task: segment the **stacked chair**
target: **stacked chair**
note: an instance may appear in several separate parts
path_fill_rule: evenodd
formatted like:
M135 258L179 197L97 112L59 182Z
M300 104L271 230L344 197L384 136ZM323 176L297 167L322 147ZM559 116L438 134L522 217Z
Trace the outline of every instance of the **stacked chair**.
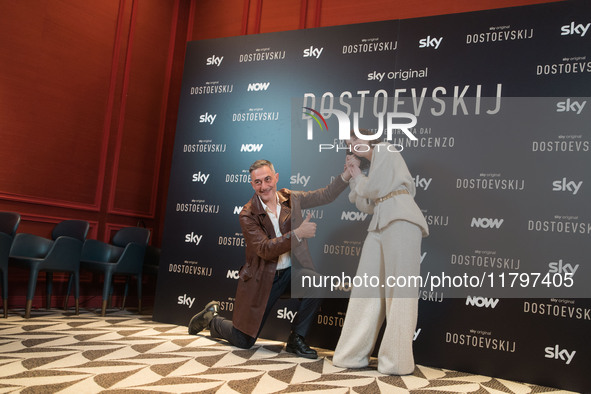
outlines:
M89 239L85 241L80 262L81 270L97 272L104 274L102 298L101 316L105 316L108 301L111 294L113 277L117 275L126 277L125 292L122 308L125 302L130 277L135 277L137 281L138 310L141 314L142 280L142 276L145 254L151 231L145 228L137 227L127 227L119 230L113 237L111 244Z
M25 317L29 319L39 271L46 271L46 280L47 308L50 309L53 277L53 272L67 272L70 276L70 283L73 279L75 286L75 313L79 314L79 270L82 248L89 229L89 222L81 220L66 220L57 224L52 231L51 239L27 233L16 234L10 252L9 262L14 266L29 269L29 277L25 309ZM68 297L66 297L66 310Z
M8 264L10 251L15 234L20 222L20 216L18 213L10 212L0 212L0 273L2 280L2 296L3 302L4 318L7 318L8 306Z

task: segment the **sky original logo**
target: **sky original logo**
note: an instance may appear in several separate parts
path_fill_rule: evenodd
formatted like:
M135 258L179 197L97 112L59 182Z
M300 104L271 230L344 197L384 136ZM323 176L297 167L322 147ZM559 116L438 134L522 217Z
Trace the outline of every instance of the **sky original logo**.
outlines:
M270 85L270 82L266 82L262 83L249 83L247 90L248 92L255 91L266 91Z
M317 59L319 58L324 48L314 48L313 46L309 46L311 47L306 49L303 51L303 57L305 58L309 57L313 57Z
M211 125L214 123L215 119L217 116L217 114L210 114L206 112L206 113L200 116L199 119L199 123L208 123Z
M591 23L587 23L586 25L581 24L577 24L573 20L569 25L565 25L561 27L561 35L579 35L582 37L584 37L588 30L591 24Z
M436 38L434 37L426 36L428 37L419 40L419 48L431 48L438 49L438 48L441 43L443 39L443 37Z
M214 55L208 58L207 57L206 64L207 66L214 65L218 67L220 66L223 60L223 56L219 57L218 57Z

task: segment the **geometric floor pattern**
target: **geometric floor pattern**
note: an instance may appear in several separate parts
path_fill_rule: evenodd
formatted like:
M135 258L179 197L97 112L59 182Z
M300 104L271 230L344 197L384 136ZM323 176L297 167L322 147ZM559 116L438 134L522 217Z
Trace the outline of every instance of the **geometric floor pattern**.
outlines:
M128 311L110 310L105 318L92 311L83 311L77 316L57 310L33 311L31 319L23 319L24 311L12 310L7 319L0 319L0 393L221 393L395 393L431 394L454 393L518 393L569 393L561 390L441 369L417 366L413 375L400 377L380 375L374 366L359 370L334 367L331 362L332 352L320 350L318 361L300 358L283 350L283 343L260 339L252 349L243 350L200 336L188 336L186 327L153 322L150 315L139 315Z

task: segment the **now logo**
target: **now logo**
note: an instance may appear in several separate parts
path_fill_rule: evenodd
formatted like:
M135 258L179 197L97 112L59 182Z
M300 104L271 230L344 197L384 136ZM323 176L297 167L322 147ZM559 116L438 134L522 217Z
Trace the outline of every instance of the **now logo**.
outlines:
M500 299L495 299L483 297L478 297L468 296L466 300L466 305L480 307L484 307L494 309L498 303Z
M247 91L256 91L267 90L270 85L270 82L267 82L263 83L250 83L248 86Z
M226 278L237 279L235 280L239 279L239 270L228 270Z
M240 214L241 210L242 212L243 206L235 206L234 209L233 213L236 214Z
M343 211L341 216L341 220L352 221L362 221L366 219L368 215L369 214L361 212L355 211Z
M260 152L263 147L263 144L242 144L240 151L243 152Z
M504 220L504 219L481 218L472 218L471 225L471 227L484 228L500 228Z

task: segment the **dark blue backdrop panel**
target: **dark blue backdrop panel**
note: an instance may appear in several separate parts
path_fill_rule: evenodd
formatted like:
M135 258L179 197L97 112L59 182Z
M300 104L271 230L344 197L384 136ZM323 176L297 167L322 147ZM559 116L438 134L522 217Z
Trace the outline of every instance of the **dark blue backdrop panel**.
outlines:
M591 211L589 207L591 121L591 4L583 0L487 11L189 42L187 49L171 173L154 318L159 321L183 325L212 298L221 301L223 315L232 318L238 270L244 261L244 240L237 218L242 206L254 195L247 168L259 158L271 159L280 175L278 186L307 191L324 186L342 171L346 153L342 150L318 152L319 143L344 147L338 139L338 122L329 109L360 112L360 99L367 105L360 127L376 128L370 119L374 103L387 103L386 111L411 113L417 117L416 142L397 132L391 142L399 144L417 187L416 200L430 225L430 236L423 240L421 273L476 276L495 280L493 289L421 287L419 295L420 309L414 344L417 363L586 392L591 391L587 370L591 357L586 338L591 322L591 304L587 285L591 276L587 261L591 251ZM370 217L362 214L347 199L348 189L331 204L309 210L318 226L317 236L310 241L310 252L321 272L337 268L354 274ZM340 287L322 306L307 340L315 346L334 349L345 317L348 289ZM285 341L297 299L279 301L262 332L263 337ZM308 118L302 107L310 107L325 116L328 130L312 122L313 140L307 140ZM549 286L532 286L535 273L550 278ZM566 286L568 276L576 283L571 289Z

